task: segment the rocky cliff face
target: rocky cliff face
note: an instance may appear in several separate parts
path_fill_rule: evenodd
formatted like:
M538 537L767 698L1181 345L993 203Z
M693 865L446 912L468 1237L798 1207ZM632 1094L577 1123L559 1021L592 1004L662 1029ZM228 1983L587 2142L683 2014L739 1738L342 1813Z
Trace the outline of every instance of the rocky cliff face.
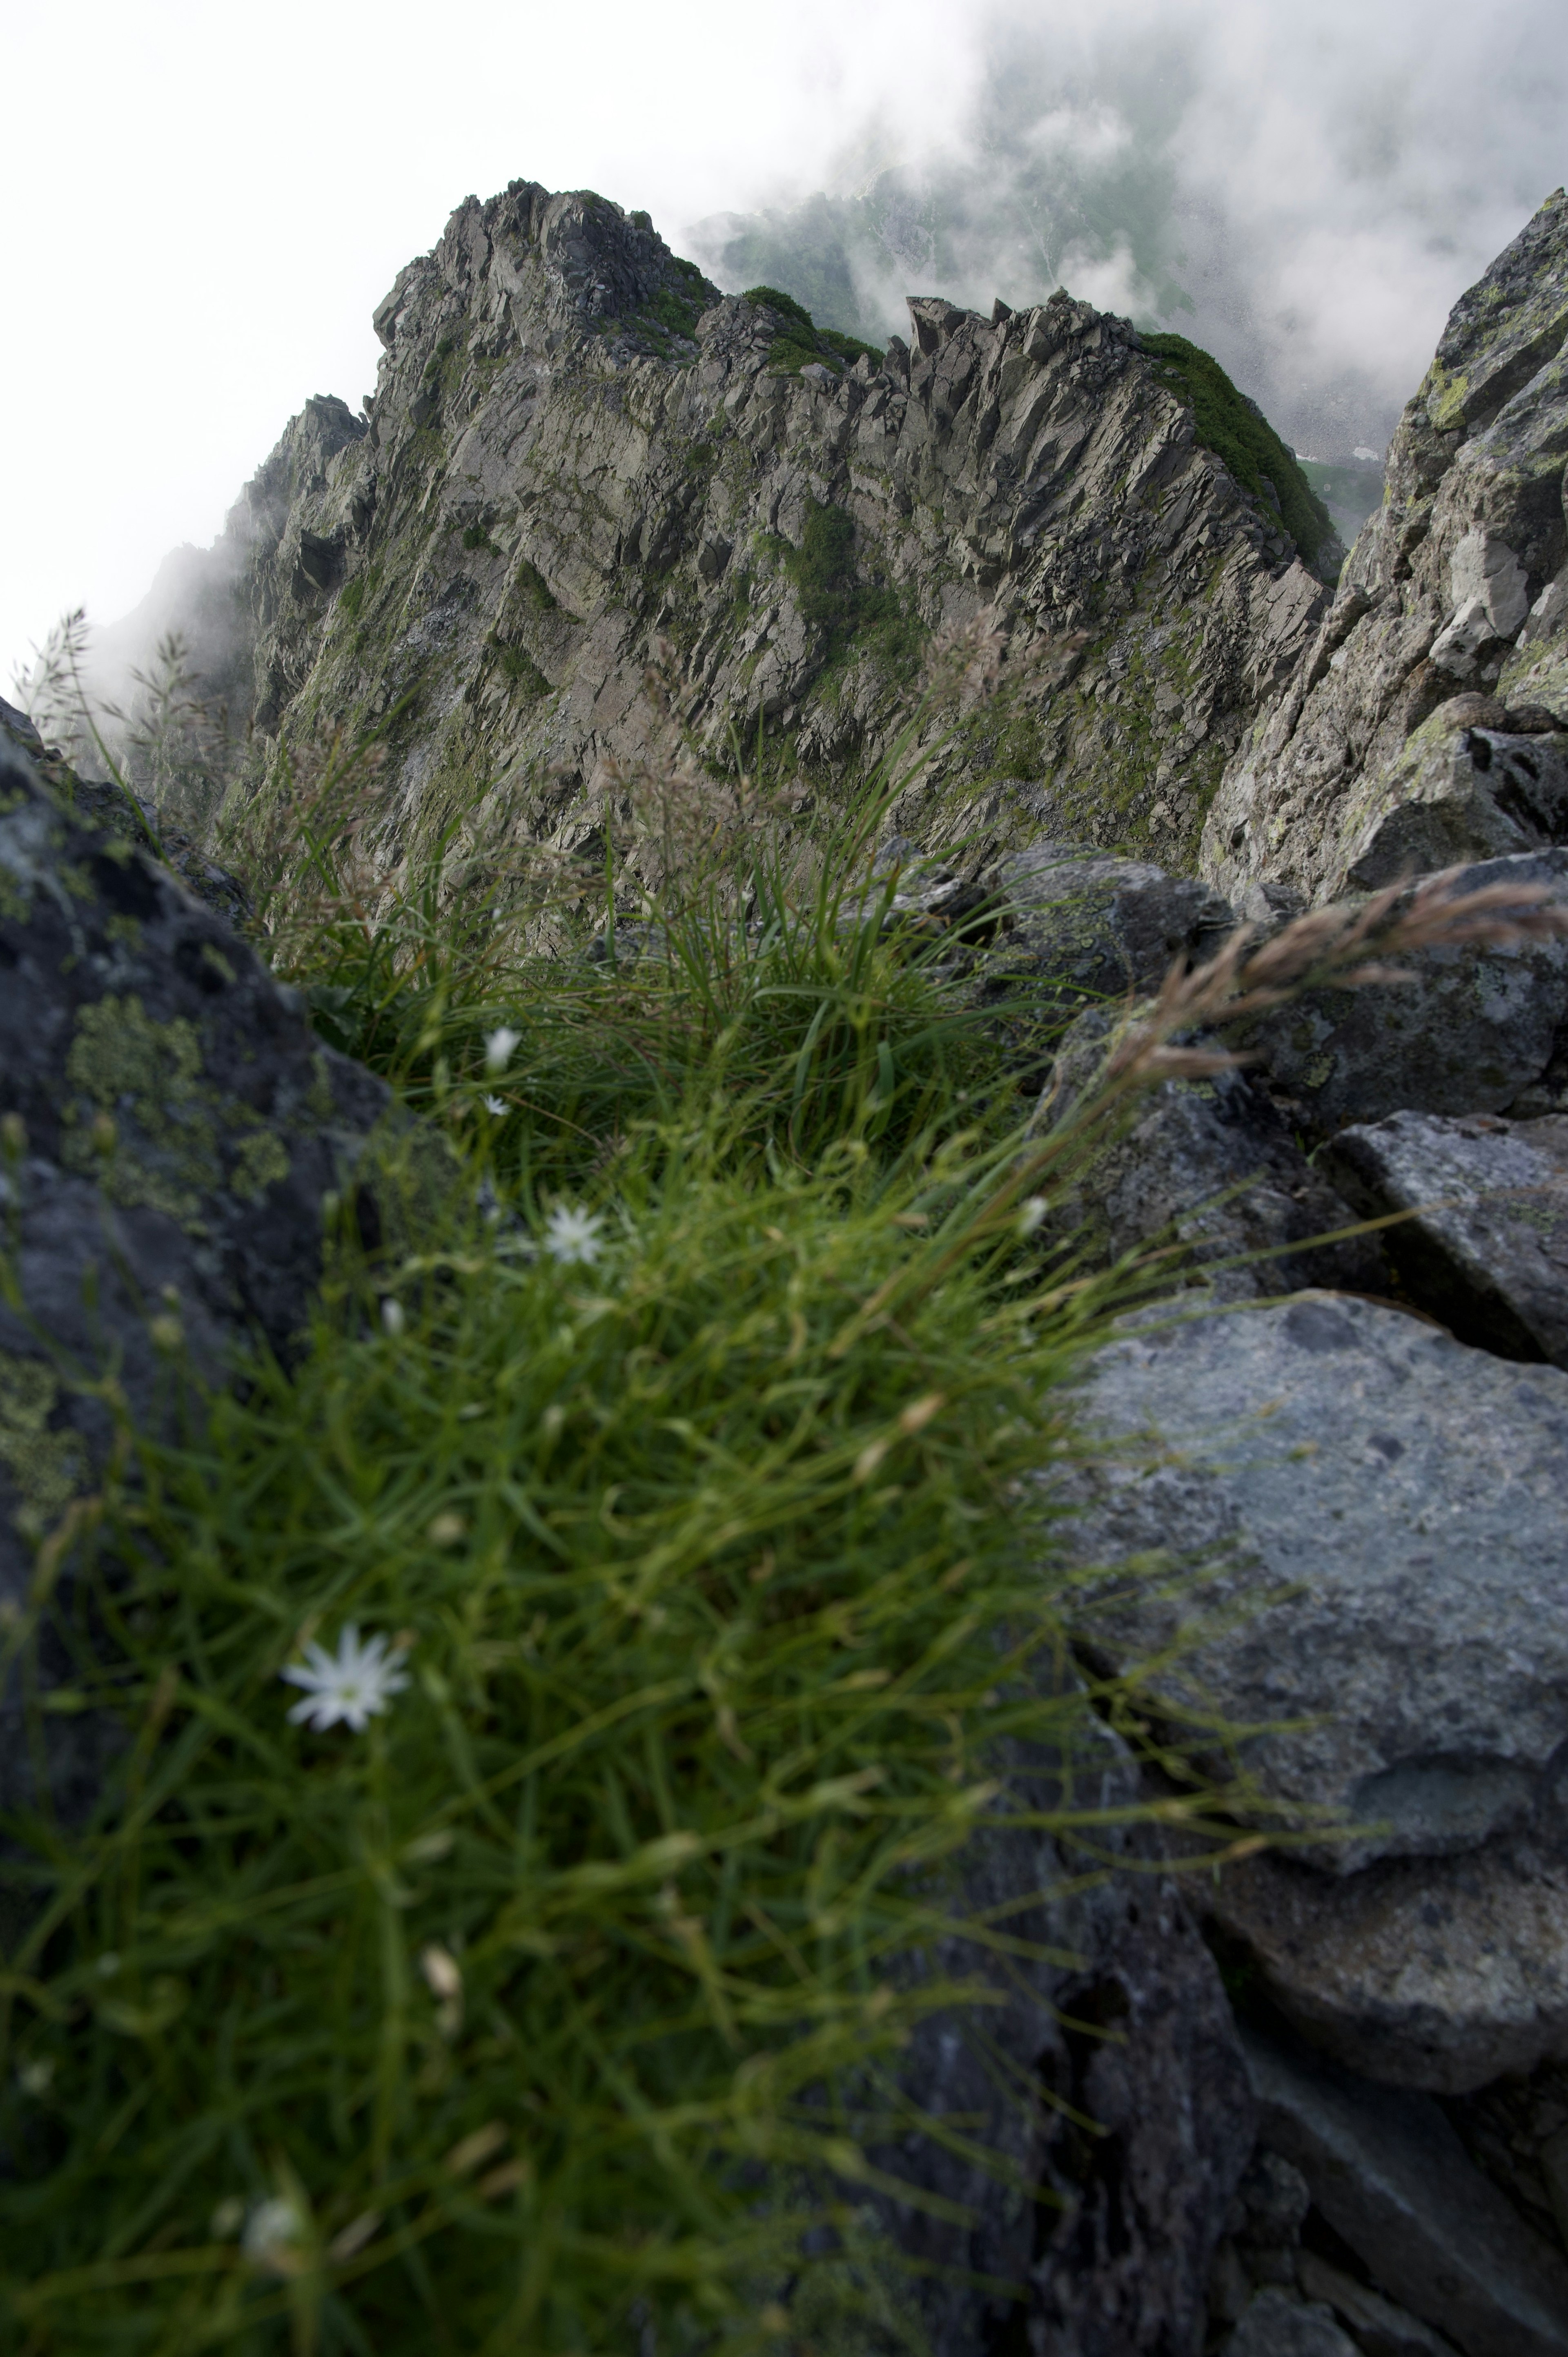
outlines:
M1226 774L1203 833L1203 866L1232 895L1254 878L1282 879L1315 899L1462 860L1530 851L1568 835L1568 540L1563 497L1568 425L1568 198L1559 189L1454 310L1429 372L1406 410L1390 451L1385 504L1361 533L1321 630Z
M904 721L930 634L993 607L1015 683L985 720L964 723L907 816L935 842L981 830L996 848L1052 828L1188 856L1219 772L1263 700L1300 660L1326 601L1269 497L1250 496L1197 438L1191 402L1127 323L1066 297L990 321L932 298L911 302L913 344L855 357L769 303L725 297L668 251L644 215L519 182L489 203L465 202L432 253L406 267L375 316L385 353L367 420L333 399L308 403L239 503L212 565L239 615L238 649L220 684L264 740L387 728L384 849L388 858L478 780L527 834L570 851L593 839L595 772L644 744L643 668L660 637L676 649L696 729L714 757L761 716L811 780L828 785L868 763Z

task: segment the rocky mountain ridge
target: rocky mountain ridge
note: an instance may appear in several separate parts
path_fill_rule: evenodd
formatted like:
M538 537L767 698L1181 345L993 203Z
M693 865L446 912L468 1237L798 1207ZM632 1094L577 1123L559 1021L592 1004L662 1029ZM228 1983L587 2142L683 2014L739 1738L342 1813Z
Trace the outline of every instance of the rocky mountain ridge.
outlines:
M1204 871L1229 893L1265 876L1313 900L1383 885L1402 872L1535 848L1568 835L1568 546L1561 479L1568 445L1568 196L1558 189L1454 310L1424 382L1407 407L1389 452L1385 501L1359 535L1322 625L1227 770L1202 834Z
M242 498L206 576L235 627L209 684L258 737L252 777L277 739L386 731L381 852L387 859L481 787L521 834L570 851L597 841L596 778L645 746L642 672L660 640L674 646L693 730L714 759L763 720L786 765L830 794L864 771L905 720L932 634L989 609L1004 637L1015 684L983 725L961 722L905 816L931 842L1018 846L1043 827L1190 856L1207 800L1244 729L1311 640L1327 597L1287 533L1272 482L1247 492L1199 439L1183 383L1125 322L1066 297L987 320L931 297L911 302L911 344L803 359L795 307L725 296L664 247L643 215L520 182L489 203L465 202L432 253L408 265L375 315L385 352L366 417L328 398L309 402ZM213 633L186 591L195 640Z

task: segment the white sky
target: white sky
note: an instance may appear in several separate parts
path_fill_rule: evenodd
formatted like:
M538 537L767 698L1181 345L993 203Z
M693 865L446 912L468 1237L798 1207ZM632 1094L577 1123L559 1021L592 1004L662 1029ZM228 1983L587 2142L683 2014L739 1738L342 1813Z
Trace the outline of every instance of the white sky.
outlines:
M6 125L0 151L0 254L5 328L0 415L5 461L0 600L0 689L61 610L79 603L107 622L139 600L167 548L212 538L237 490L310 393L338 392L353 404L375 380L370 314L404 261L432 246L455 203L521 176L647 207L679 252L682 226L712 210L787 199L823 184L873 118L904 157L969 142L985 41L1003 21L1083 77L1150 23L1181 35L1199 65L1200 102L1187 113L1187 166L1195 181L1227 184L1241 216L1267 214L1271 274L1291 259L1293 305L1341 305L1345 320L1390 343L1389 364L1412 390L1451 301L1568 167L1568 9L1526 0L1478 12L1446 0L796 0L765 8L735 0L602 0L571 8L528 0L273 1L266 9L164 0L23 7L14 0L6 22ZM1369 162L1364 124L1348 170L1342 139L1369 107L1389 155ZM1271 209L1261 203L1274 158L1284 177Z

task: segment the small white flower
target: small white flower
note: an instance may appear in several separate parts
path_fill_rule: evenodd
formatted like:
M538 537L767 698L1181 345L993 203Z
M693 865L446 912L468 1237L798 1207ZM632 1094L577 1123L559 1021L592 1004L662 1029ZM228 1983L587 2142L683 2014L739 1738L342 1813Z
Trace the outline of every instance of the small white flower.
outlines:
M341 1719L355 1732L363 1731L370 1717L386 1711L390 1696L403 1690L410 1682L396 1660L388 1658L388 1640L382 1635L372 1637L361 1646L357 1627L349 1623L340 1633L337 1656L329 1655L318 1642L307 1645L305 1664L286 1666L280 1674L283 1680L306 1689L306 1699L289 1708L288 1720L309 1725L323 1732Z
M16 2073L17 2083L22 2092L29 2097L41 2097L48 2092L55 2074L56 2065L53 2057L32 2058L19 2065Z
M394 1338L402 1334L404 1329L405 1318L402 1305L394 1298L389 1297L383 1299L381 1305L381 1322L387 1334Z
M561 1265L594 1265L604 1249L598 1232L605 1223L601 1216L559 1205L551 1214L545 1227L544 1250Z
M502 1025L485 1038L486 1066L490 1071L499 1072L504 1070L522 1036L521 1031Z
M294 2262L303 2231L303 2222L295 2204L284 2197L272 2197L253 2206L246 2222L242 2241L242 2252L252 2264L267 2272L286 2275L294 2271Z
M1017 1232L1021 1238L1027 1238L1035 1233L1047 1217L1049 1205L1043 1197L1033 1197L1025 1201L1020 1209L1017 1221Z
M486 1094L482 1101L487 1111L494 1116L502 1116L507 1113L508 1107L504 1100L494 1094Z

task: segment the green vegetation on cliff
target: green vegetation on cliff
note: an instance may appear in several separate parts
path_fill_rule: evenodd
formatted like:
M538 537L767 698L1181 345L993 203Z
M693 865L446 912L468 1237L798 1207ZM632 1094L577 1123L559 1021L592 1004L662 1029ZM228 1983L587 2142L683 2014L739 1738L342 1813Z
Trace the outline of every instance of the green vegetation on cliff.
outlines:
M1240 487L1266 504L1273 504L1305 563L1316 567L1320 549L1334 531L1332 520L1293 454L1254 404L1240 393L1214 357L1177 334L1143 333L1141 346L1155 361L1158 372L1190 407L1198 441L1221 458Z
M810 312L795 298L775 287L759 285L747 289L743 300L778 312L786 321L784 333L776 339L768 354L768 368L776 374L798 374L802 367L814 362L835 368L851 365L863 355L869 355L874 366L880 366L884 353L860 338L833 329L816 328Z

